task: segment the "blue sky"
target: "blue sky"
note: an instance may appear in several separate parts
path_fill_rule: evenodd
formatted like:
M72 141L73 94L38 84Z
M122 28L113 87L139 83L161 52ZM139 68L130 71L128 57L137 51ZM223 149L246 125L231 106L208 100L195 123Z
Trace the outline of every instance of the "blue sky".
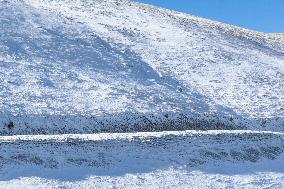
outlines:
M284 0L136 0L141 2L155 5L171 9L192 14L198 16L215 20L230 24L237 25L242 27L265 32L284 32Z

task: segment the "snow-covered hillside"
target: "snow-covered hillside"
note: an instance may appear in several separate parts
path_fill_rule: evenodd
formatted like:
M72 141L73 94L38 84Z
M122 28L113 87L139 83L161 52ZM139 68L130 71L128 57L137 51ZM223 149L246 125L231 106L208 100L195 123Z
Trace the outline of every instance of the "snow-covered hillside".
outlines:
M1 28L0 33L0 73L1 85L0 106L2 126L0 130L1 134L70 133L89 133L103 131L134 131L199 129L249 129L283 131L284 124L284 42L269 35L251 31L171 11L160 9L130 1L102 0L89 1L61 0L1 0L0 13ZM6 128L10 120L14 123L13 129Z
M284 40L284 33L274 33L270 34L272 35L276 38L280 40Z
M0 182L0 188L183 188L284 188L284 133L284 41L281 34L266 34L216 22L127 0L0 0Z

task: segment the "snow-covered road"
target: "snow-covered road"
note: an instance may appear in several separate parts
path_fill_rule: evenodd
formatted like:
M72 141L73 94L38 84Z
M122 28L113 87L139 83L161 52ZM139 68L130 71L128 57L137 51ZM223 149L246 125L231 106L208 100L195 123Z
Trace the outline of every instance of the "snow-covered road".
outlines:
M17 142L21 141L42 142L47 141L52 142L58 142L79 141L98 141L103 140L101 141L110 140L131 140L139 138L139 139L144 140L148 138L159 138L171 136L182 136L186 137L201 136L214 136L214 135L218 136L222 135L227 136L225 135L240 136L256 136L260 135L283 136L284 138L284 133L280 132L263 131L243 130L208 130L204 131L192 130L187 130L185 131L174 131L152 132L148 132L126 133L108 133L86 134L73 134L51 135L22 135L4 136L0 136L0 143L5 142Z

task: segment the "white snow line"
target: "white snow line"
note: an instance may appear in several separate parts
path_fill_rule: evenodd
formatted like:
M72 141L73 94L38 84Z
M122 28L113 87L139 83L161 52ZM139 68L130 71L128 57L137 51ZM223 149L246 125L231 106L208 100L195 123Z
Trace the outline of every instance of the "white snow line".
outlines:
M169 136L193 136L224 135L228 134L235 135L251 135L255 134L264 135L273 135L284 136L284 133L279 132L263 131L241 130L211 130L205 131L189 130L184 131L173 131L153 132L149 132L127 133L108 133L86 134L73 134L51 135L24 135L4 136L0 136L0 143L6 142L27 141L49 141L62 142L66 142L74 140L81 141L91 141L114 140L131 140L136 138L145 139L154 137L155 138L159 138Z

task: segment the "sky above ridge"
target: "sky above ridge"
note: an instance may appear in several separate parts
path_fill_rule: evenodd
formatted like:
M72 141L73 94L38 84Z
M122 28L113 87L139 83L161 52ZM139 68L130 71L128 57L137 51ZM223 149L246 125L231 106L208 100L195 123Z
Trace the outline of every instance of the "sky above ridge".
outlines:
M226 23L231 24L250 29L265 32L284 33L284 0L136 0L136 1L175 10L210 19Z

